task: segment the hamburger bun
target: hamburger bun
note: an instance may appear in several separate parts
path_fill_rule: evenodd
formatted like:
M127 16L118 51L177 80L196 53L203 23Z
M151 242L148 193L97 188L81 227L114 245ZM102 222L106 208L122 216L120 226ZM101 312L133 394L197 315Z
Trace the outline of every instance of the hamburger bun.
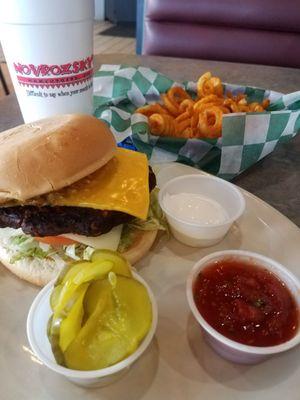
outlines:
M24 280L38 286L45 286L49 282L57 277L58 274L65 265L64 261L59 265L57 261L51 260L44 260L37 258L24 258L13 263L10 263L10 256L6 249L0 245L0 262L15 275Z
M10 264L10 256L6 249L0 244L0 260L2 264L14 274L20 278L33 284L39 286L45 286L47 283L56 278L61 270L66 264L65 262L57 263L59 262L49 259L25 258ZM139 230L136 239L131 247L121 254L133 265L143 258L150 249L154 242L157 235L157 230L153 231L143 231Z
M1 133L0 138L0 204L12 200L25 201L31 198L65 187L94 172L108 162L114 155L117 149L116 142L108 126L103 122L92 116L80 114L67 114L52 117L16 127Z

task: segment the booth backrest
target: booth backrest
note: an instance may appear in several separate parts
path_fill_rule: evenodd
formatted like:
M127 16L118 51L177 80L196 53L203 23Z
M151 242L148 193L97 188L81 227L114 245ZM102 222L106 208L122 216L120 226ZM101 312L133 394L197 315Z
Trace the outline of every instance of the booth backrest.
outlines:
M138 0L138 52L146 54L205 59L238 62L295 67L300 68L300 0L203 0Z

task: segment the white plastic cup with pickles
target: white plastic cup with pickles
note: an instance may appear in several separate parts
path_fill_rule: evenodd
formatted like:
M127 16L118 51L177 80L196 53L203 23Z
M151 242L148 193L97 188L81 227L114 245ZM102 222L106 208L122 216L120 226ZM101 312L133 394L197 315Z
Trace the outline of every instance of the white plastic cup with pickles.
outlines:
M109 250L96 250L89 261L78 261L66 266L56 280L43 288L34 301L29 312L27 322L27 334L30 345L37 357L49 368L81 386L103 386L113 382L124 374L133 363L140 357L150 344L155 333L157 322L157 305L153 294L147 284L131 267L127 260L117 253Z
M25 123L48 117L56 114L75 113L92 113L93 40L94 0L53 0L49 1L31 0L0 0L0 33L1 43L17 97Z

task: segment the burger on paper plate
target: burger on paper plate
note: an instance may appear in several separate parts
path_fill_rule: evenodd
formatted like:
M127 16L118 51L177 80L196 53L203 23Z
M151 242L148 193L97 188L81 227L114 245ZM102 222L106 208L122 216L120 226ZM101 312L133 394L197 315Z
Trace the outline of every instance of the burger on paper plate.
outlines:
M165 229L164 219L156 198L156 180L144 154L117 147L114 137L106 124L91 116L77 114L61 115L16 127L0 134L0 260L9 269L21 278L41 286L55 278L64 265L71 261L90 258L95 249L105 249L118 250L133 264L145 255L154 242L158 229Z

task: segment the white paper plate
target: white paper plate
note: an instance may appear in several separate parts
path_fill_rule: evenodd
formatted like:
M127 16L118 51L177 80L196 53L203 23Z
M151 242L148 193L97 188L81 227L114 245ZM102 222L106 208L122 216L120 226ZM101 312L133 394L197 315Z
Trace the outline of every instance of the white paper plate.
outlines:
M156 336L148 350L122 379L112 385L98 389L84 389L74 385L42 365L30 351L26 337L26 319L30 305L39 290L15 277L4 268L0 268L0 398L4 400L61 400L93 399L102 400L169 400L188 400L192 399L227 400L281 400L299 400L300 362L300 347L255 366L242 366L229 363L221 358L204 342L198 325L190 313L185 294L185 281L188 273L195 262L203 256L217 250L232 249L244 249L260 253L275 259L291 270L296 276L300 277L300 229L274 209L251 194L243 191L246 201L246 212L238 224L234 225L225 239L218 245L204 249L189 248L172 239L167 243L163 237L158 241L151 252L136 266L139 272L153 290L158 303L158 326ZM173 177L189 173L199 173L199 171L180 164L172 164L155 167L160 184Z

